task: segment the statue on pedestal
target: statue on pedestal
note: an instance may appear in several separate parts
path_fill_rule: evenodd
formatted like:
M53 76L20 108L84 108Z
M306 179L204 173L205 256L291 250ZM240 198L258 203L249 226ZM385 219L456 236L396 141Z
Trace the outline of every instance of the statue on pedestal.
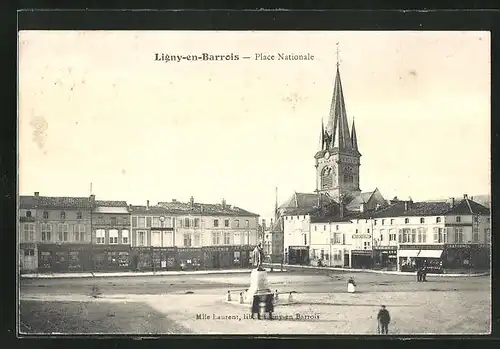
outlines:
M253 251L253 266L259 271L264 271L262 264L264 260L264 252L262 248L262 244L260 241Z

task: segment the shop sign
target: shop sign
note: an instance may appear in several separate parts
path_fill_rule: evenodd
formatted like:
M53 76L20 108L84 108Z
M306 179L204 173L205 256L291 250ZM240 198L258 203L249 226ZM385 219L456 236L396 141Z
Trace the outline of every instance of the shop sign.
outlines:
M445 244L444 247L447 248L474 248L485 247L488 245L481 244L477 243L479 244Z
M406 249L413 250L442 250L444 246L440 245L400 245L399 248L401 250L408 250Z
M289 246L289 250L309 250L309 247L307 246Z
M376 250L388 250L393 251L391 250L397 251L397 246L374 246L373 249Z
M351 253L353 255L372 255L372 251L370 250L352 250Z
M178 248L178 252L201 252L201 248Z
M355 239L370 239L371 237L371 235L367 234L356 234L352 235L352 238Z
M210 247L204 247L203 250L207 252L226 252L230 250L230 248L229 247L221 246L212 246Z

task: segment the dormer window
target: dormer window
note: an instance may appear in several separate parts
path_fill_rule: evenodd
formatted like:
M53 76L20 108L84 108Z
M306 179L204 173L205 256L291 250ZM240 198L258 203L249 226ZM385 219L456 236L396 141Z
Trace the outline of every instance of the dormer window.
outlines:
M82 219L82 212L77 212L77 219Z
M32 217L31 211L26 211L26 217L30 218L31 217Z
M65 211L61 211L60 214L60 219L64 220L66 217Z
M459 223L461 222L461 217L459 216L456 217L456 222Z

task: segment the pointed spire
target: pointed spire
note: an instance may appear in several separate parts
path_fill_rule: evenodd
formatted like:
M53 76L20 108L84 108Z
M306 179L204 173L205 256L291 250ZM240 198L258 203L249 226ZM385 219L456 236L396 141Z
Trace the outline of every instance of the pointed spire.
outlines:
M351 135L352 149L357 151L358 150L357 139L356 131L355 126L355 122L353 117L352 129L351 130Z
M340 149L352 148L352 143L347 120L347 116L341 81L339 69L337 64L336 79L335 77L334 91L330 111L329 120L327 126L328 133L332 137L330 147L337 147Z
M321 122L321 126L320 143L320 150L324 150L325 148L325 132L323 120L322 118Z

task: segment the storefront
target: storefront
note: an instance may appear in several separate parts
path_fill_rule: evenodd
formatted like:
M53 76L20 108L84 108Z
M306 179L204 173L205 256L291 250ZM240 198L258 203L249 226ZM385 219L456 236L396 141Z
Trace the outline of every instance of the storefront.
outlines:
M38 244L38 270L41 272L47 271L56 272L74 272L91 271L91 251L89 245L71 244Z
M309 265L309 247L307 246L289 246L289 247L285 252L285 258L290 265Z
M205 268L210 269L242 268L248 268L250 265L250 261L251 251L256 247L249 245L233 245L229 246L208 246L202 248L203 254L203 264Z
M129 245L106 245L102 246L98 245L93 245L91 248L93 262L94 264L94 270L99 271L110 271L131 270L131 249Z
M182 270L197 270L204 269L204 258L203 252L201 247L184 247L182 248L178 248L178 268Z
M476 269L480 270L489 268L490 262L490 250L488 245L478 244L446 244L444 250L444 269L464 269L469 270Z
M373 250L373 269L393 270L397 270L397 246L376 246Z
M425 265L428 273L443 273L443 245L405 245L400 247L398 254L399 270L405 272L415 272L420 268Z
M351 253L351 259L352 263L351 267L355 269L367 269L372 268L373 264L373 260L372 255L373 254L372 250L352 250Z

